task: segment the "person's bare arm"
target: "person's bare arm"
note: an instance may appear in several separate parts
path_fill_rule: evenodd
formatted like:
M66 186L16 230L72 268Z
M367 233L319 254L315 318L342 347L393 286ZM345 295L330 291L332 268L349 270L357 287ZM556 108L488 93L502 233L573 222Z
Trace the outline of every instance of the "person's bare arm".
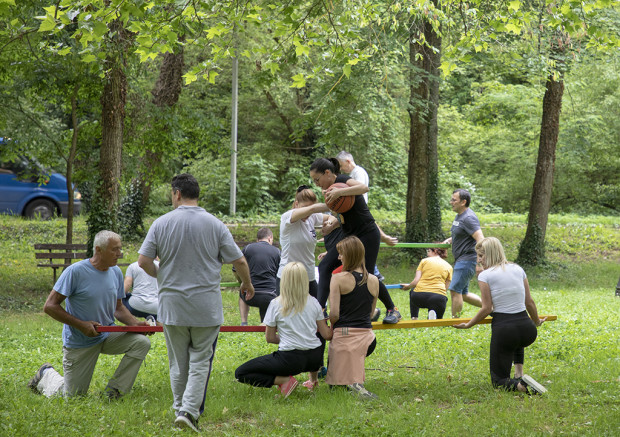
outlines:
M333 275L330 284L330 291L329 300L330 308L329 317L332 328L339 318L340 300L340 285L339 283L341 278L337 277L340 275Z
M484 237L483 233L481 229L479 229L473 233L472 236L476 242L477 243L484 239Z
M114 314L115 318L122 323L128 326L140 326L149 325L143 321L142 322L135 318L130 312L123 304L121 299L117 299L116 308Z
M345 188L334 188L328 189L323 191L323 193L326 203L330 203L334 201L338 198L343 196L358 195L362 195L368 192L369 190L368 186L351 178L347 180L346 184L349 187Z
M489 285L487 283L479 281L479 286L481 294L482 307L476 314L469 322L453 325L453 327L460 329L466 329L470 328L474 325L488 316L492 312L493 308L491 294Z
M420 279L422 274L421 270L417 270L414 278L412 282L408 284L401 284L403 290L407 290L414 289L417 285ZM449 285L449 283L451 281L447 281Z
M52 290L48 296L44 306L44 312L59 322L69 325L81 331L85 335L89 337L95 337L101 335L94 329L102 324L97 321L83 321L68 313L61 305L67 297L54 290Z
M378 230L379 228L381 241L385 243L389 246L393 246L398 243L398 239L395 237L390 236L384 233L384 232L378 224L377 225Z
M379 281L377 277L373 275L369 275L368 278L368 289L372 296L373 294L373 301L370 313L371 319L374 314L379 293Z
M156 278L159 266L154 263L155 258L151 258L144 255L140 254L138 260L138 264L145 272L151 276Z
M237 274L241 280L240 291L245 294L245 299L248 300L252 299L254 296L254 288L251 282L249 267L246 258L243 256L233 261L232 264L234 267Z
M133 278L129 276L126 276L124 279L124 290L126 294L132 290L133 286Z
M327 324L326 320L321 320L317 321L317 327L319 332L324 339L328 341L332 339L333 335L333 331L332 330Z
M293 223L306 218L310 216L315 213L321 213L329 211L329 209L325 203L317 203L304 207L298 208L294 208L289 222Z
M547 318L540 319L537 310L536 304L531 296L529 284L527 278L524 279L525 295L525 305L528 313L530 317L536 326L541 326L543 322L545 322Z
M278 344L280 343L280 338L278 334L277 335L276 327L274 327L266 326L265 336L267 343Z

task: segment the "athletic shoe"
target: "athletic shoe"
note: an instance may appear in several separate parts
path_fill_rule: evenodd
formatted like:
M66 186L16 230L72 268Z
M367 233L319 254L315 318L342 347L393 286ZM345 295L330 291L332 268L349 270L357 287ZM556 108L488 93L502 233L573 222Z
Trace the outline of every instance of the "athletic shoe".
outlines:
M291 394L298 384L298 382L296 378L292 376L289 376L289 378L287 382L283 384L278 385L280 391L283 397L286 398Z
M326 320L329 319L329 315L326 308L324 308L323 311L323 315Z
M317 386L318 388L319 380L315 381L308 380L301 384L310 391L313 391Z
M45 371L49 368L53 368L53 367L50 363L46 363L41 366L40 367L32 379L28 382L28 386L32 391L36 393L40 393L39 389L38 388L38 384L41 380Z
M526 374L524 374L521 379L522 379L522 383L525 383L526 387L529 387L534 394L543 394L547 392L547 389L542 385L535 380L530 376ZM529 389L528 392L529 394Z
M383 320L384 325L385 324L396 324L402 317L397 308L395 306L393 310L388 310L386 316Z
M319 379L323 379L326 377L327 373L327 367L323 366L319 369L318 373L318 377Z
M433 320L437 319L436 312L434 310L430 310L428 313L428 318L429 320Z
M371 400L377 399L378 397L377 395L373 393L368 391L362 384L358 383L352 383L354 384L347 385L347 388L354 394L360 397L361 398Z
M371 318L371 322L379 321L378 320L380 316L381 312L381 310L379 308L375 308L375 311L372 317Z
M190 429L196 432L199 432L198 425L198 420L193 418L188 412L181 411L176 418L174 423L177 428L184 429Z
M241 321L240 326L248 326L248 323L246 322L242 322Z

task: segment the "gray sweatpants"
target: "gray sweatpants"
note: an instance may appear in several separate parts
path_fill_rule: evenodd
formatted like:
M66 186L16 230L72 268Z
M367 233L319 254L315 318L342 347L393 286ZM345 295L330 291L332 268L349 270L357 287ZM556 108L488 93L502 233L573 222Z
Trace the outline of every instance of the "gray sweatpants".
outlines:
M204 410L204 403L213 361L220 326L208 327L195 327L164 325L164 331L168 353L171 388L173 395L173 409L177 414L182 411L188 413L197 420Z
M145 335L134 333L121 333L110 333L104 341L94 346L86 348L63 348L63 360L64 378L52 369L47 369L38 385L40 392L49 397L62 393L66 396L83 395L87 393L98 358L100 354L118 355L125 354L113 376L108 382L108 386L117 389L122 393L126 393L130 391L134 383L141 365L150 349L150 341Z

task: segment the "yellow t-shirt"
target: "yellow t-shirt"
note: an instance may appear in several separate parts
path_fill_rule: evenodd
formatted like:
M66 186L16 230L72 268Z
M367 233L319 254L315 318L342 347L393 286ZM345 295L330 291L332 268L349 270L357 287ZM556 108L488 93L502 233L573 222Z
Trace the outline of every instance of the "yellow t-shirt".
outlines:
M414 291L417 292L430 292L446 296L446 281L451 280L453 269L451 265L439 256L433 256L421 260L417 270L422 272L421 277Z

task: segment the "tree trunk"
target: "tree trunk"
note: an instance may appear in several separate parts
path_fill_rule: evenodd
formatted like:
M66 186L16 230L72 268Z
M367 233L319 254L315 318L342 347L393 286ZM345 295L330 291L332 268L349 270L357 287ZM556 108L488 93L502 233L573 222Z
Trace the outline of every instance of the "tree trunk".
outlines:
M408 168L407 204L406 225L406 240L412 242L424 242L441 237L441 214L438 196L438 164L437 141L438 131L437 118L439 95L439 75L441 39L429 23L425 22L413 27L410 37L410 98L408 111L410 116L410 142ZM427 43L437 50L416 42L423 33Z
M111 211L115 211L118 203L121 173L123 134L127 85L127 80L121 66L112 61L113 66L106 74L103 94L101 99L102 109L102 140L100 152L100 173L102 184L100 194L103 205Z
M184 51L181 45L178 53L166 53L163 58L158 79L152 91L153 98L152 101L155 106L159 108L172 107L178 102L182 89L182 78L184 67ZM147 205L149 200L153 176L162 161L162 155L161 151L151 149L147 148L141 164L141 168L139 178L139 183L142 194L142 201L143 207ZM185 38L180 38L181 42Z
M76 83L71 98L71 116L73 132L70 150L67 160L66 177L66 184L68 195L68 210L66 230L66 244L72 244L74 204L74 191L72 179L73 175L73 167L76 155L79 125L77 118L77 100L79 88L79 84Z
M528 224L525 237L520 246L517 263L523 265L537 265L545 261L544 243L552 193L556 149L559 131L559 124L564 86L563 80L556 81L551 74L547 80L545 94L543 100L543 109L537 165L528 218Z

